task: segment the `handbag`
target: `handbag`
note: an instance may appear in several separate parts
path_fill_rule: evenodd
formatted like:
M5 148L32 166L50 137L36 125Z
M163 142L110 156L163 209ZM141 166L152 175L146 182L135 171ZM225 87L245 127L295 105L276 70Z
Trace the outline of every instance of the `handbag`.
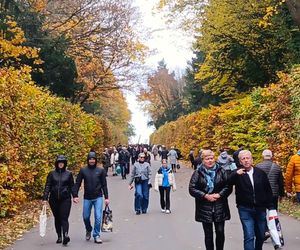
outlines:
M42 211L41 211L39 219L39 233L41 237L44 237L46 234L47 216L46 209L47 209L46 205L43 205Z
M104 232L110 232L108 231L112 232L113 230L113 221L112 217L113 219L112 210L108 207L110 206L106 205L103 211L102 224L102 229L100 229Z
M284 240L281 228L281 224L280 224L277 211L274 209L272 209L268 211L268 226L270 233L273 245L275 249L276 249L280 248L284 246Z
M135 184L141 184L142 182L142 180L141 176L138 176L134 177L134 180Z
M180 169L180 164L177 164L176 168L179 169Z
M115 170L117 175L121 174L121 169L120 165L117 165L116 169Z

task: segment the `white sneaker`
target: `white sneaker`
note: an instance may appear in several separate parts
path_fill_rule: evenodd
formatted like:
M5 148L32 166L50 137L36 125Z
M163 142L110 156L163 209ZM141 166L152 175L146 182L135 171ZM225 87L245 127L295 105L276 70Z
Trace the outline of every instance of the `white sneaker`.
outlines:
M170 214L172 212L170 210L166 210L166 214Z
M167 211L165 209L161 209L161 212L164 213Z

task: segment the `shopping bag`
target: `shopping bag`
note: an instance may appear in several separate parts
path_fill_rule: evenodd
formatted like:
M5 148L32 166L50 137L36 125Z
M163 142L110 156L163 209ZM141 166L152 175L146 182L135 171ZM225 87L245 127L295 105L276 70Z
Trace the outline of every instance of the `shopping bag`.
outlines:
M180 164L177 164L176 167L178 169L180 169Z
M41 211L39 219L39 233L41 237L44 237L46 233L47 218L46 207L47 209L46 205L43 205L42 211Z
M108 207L110 206L106 205L104 211L103 209L102 226L102 232L110 232L108 231L112 232L113 231L113 227L112 210Z
M117 165L116 167L116 171L115 169L117 175L121 174L121 169L120 165Z
M268 226L270 233L273 245L275 249L278 249L284 246L284 240L281 227L279 220L277 211L274 209L268 211Z

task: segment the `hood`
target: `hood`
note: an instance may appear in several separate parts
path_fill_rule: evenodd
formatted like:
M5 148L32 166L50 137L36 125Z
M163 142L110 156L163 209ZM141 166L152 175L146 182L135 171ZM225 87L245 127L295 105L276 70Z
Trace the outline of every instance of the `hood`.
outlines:
M97 155L95 151L91 151L88 153L87 160L88 165L89 167L89 162L88 164L89 159L93 158L96 159L95 167L97 164Z
M63 166L62 170L65 170L67 166L67 160L65 156L63 155L58 155L58 156L55 162L55 166L56 170L59 170L58 165L59 162L63 162L64 164L64 168Z

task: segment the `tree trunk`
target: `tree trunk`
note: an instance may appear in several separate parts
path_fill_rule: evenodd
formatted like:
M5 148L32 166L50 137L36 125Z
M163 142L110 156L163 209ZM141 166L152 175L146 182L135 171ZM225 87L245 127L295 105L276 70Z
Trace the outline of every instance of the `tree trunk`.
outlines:
M295 23L298 27L300 31L300 0L286 0L286 3L292 17Z

